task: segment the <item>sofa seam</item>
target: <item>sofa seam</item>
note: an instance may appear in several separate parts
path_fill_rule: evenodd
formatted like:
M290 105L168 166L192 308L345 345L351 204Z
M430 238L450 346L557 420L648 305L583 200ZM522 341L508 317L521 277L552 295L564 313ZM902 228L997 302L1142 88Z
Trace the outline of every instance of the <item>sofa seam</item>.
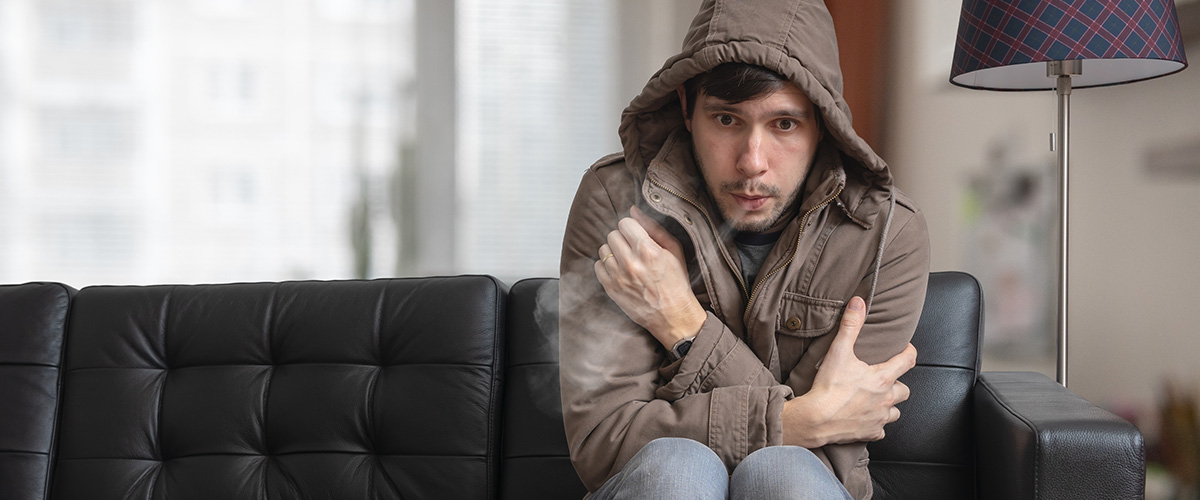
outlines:
M163 446L163 411L170 370L168 339L168 327L173 304L173 298L178 286L173 286L168 289L163 301L159 328L162 340L161 362L162 366L161 370L163 379L159 387L155 420L155 445L157 458L160 463L165 461ZM154 482L157 483L157 475Z
M66 309L63 314L62 331L55 385L55 396L56 402L52 425L50 448L47 454L47 476L42 488L43 494L42 498L50 498L52 486L57 467L60 425L64 404L63 378L65 374L67 351L67 337L71 332L70 326L75 309L74 301L78 291L67 285L60 283L53 283L63 290L66 295Z
M501 372L504 361L504 341L507 337L506 310L508 302L504 288L497 278L488 276L495 294L493 317L492 354L493 352L491 381L492 391L488 423L488 448L485 452L487 466L491 466L495 474L487 474L486 482L488 495L499 488L501 463L495 455L502 454L501 436L497 434L497 424L503 417L502 411L503 383Z
M270 483L268 479L270 463L274 461L275 455L270 445L268 426L268 404L276 373L275 337L277 328L278 300L282 283L276 283L272 288L266 316L264 338L266 352L268 364L267 377L262 396L261 429L263 453L266 470L262 477L262 490L264 498L270 498ZM283 472L280 466L281 475L286 479L291 479Z

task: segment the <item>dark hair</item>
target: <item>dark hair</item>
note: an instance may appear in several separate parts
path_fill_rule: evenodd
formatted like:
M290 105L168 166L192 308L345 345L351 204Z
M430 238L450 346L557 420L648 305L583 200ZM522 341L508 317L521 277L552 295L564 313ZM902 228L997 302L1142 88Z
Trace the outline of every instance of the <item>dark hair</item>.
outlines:
M694 76L684 84L687 101L687 117L691 117L694 110L698 89L703 89L704 93L730 103L735 104L771 94L781 89L788 80L781 75L764 67L742 63L724 63L707 72Z

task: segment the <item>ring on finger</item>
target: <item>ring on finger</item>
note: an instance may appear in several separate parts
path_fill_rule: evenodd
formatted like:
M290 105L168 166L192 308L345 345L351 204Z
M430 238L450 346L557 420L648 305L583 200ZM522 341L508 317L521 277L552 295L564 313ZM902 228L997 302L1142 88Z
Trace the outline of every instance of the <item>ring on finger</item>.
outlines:
M603 257L600 262L603 263L608 259L614 256L614 254L613 253L609 253Z

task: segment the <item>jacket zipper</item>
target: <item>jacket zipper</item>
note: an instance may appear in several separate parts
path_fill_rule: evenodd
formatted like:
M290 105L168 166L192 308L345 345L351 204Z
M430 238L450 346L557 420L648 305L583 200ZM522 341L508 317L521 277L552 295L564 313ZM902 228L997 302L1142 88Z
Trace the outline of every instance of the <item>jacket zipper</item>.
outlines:
M827 205L839 195L845 187L841 185L834 194L819 204L811 208L802 216L800 229L796 241L796 245L792 253L785 262L776 267L766 275L756 280L757 282L747 301L743 317L743 323L748 327L751 308L759 290L764 283L774 275L787 266L793 261L800 247L800 241L804 233L809 216L817 210Z
M713 222L705 210L696 202L684 195L666 186L659 181L656 176L651 175L649 178L652 184L669 193L687 202L697 209L704 217L710 227L714 237L719 234ZM740 287L744 299L749 301L750 295L747 290L747 286L744 281L737 268L732 262L728 254L723 248L719 248L719 252L723 257L727 265L735 276ZM718 247L722 246L718 240Z

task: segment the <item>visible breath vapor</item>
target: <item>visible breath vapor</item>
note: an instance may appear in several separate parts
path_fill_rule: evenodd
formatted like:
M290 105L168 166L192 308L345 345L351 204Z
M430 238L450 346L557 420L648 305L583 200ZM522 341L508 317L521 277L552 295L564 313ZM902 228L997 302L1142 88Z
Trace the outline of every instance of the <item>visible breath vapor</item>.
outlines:
M614 315L608 297L595 278L592 260L584 258L575 260L560 278L558 322L564 331L575 332L560 338L559 348L561 380L565 389L569 389L576 394L591 394L609 385L613 369L623 365L622 343L607 333L629 328L630 321L622 315Z

